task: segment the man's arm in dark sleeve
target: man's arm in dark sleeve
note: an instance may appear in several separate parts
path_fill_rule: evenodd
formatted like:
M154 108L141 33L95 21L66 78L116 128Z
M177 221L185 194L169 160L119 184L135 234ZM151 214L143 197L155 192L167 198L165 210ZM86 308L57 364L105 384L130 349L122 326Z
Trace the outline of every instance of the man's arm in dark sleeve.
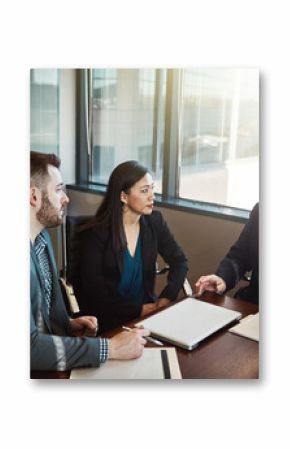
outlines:
M216 274L226 281L227 290L232 289L247 271L251 271L252 267L251 254L251 245L255 244L257 243L252 240L258 237L256 230L258 221L258 204L256 204L251 213L248 221L242 231L238 239L230 249L225 257L220 263L217 269Z

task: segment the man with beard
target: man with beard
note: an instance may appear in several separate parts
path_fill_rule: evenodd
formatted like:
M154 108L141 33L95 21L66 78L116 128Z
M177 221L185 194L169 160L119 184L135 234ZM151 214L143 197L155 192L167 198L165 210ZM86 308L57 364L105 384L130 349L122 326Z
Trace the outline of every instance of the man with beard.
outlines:
M144 329L137 329L133 332L123 332L110 339L94 338L97 330L97 319L92 316L84 316L73 319L68 316L64 303L58 280L57 271L50 239L46 228L61 225L69 199L64 191L64 186L59 168L60 160L56 155L34 152L30 152L30 276L31 298L31 370L57 370L61 371L84 366L97 367L108 359L131 359L141 356L146 341L143 337L149 335L149 331Z

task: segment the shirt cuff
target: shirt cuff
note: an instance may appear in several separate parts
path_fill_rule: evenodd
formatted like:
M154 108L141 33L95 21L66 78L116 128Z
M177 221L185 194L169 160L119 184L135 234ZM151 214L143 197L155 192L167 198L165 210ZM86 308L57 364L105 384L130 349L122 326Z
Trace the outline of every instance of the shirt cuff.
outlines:
M102 338L99 339L100 347L100 362L103 363L107 360L108 356L108 339Z

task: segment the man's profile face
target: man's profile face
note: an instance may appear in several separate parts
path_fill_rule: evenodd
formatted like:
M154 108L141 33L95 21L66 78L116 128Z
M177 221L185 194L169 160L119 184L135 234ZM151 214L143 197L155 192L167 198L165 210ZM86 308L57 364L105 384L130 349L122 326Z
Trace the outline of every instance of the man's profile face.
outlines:
M62 223L65 212L66 206L68 204L69 200L67 196L64 191L64 186L61 175L60 171L55 167L49 164L48 169L48 173L49 175L46 186L46 189L42 190L41 205L36 215L37 219L43 226L47 227L51 227L59 225Z

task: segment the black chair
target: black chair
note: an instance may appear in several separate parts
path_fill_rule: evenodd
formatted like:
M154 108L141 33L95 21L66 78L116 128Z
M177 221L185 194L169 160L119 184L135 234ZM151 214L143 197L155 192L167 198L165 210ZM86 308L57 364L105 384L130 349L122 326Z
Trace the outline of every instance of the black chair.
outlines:
M68 313L73 317L80 315L80 309L73 289L72 282L77 271L80 248L80 237L79 230L80 226L88 222L93 216L83 215L81 216L67 216L65 221L62 225L62 244L63 266L60 281L62 290Z

